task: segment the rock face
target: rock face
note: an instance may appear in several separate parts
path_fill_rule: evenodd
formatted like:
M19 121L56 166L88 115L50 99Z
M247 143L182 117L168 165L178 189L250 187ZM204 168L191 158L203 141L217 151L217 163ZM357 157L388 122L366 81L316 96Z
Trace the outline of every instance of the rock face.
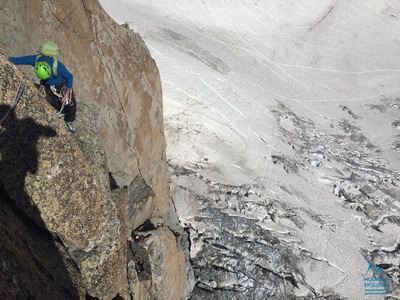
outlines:
M157 68L140 36L111 20L96 1L34 1L27 3L20 1L5 1L0 10L0 41L10 55L32 54L44 40L54 40L62 49L61 59L74 74L74 87L78 97L77 133L72 137L53 110L37 92L31 81L8 62L3 52L0 58L0 117L9 110L19 86L25 86L26 90L16 110L10 114L2 125L0 140L0 183L1 191L0 212L2 216L0 224L0 299L81 299L85 298L112 299L117 296L123 299L179 299L187 297L190 289L187 279L189 268L183 233L173 220L170 201L163 129L161 86ZM45 20L39 27L36 20ZM142 237L139 242L134 241L136 236Z

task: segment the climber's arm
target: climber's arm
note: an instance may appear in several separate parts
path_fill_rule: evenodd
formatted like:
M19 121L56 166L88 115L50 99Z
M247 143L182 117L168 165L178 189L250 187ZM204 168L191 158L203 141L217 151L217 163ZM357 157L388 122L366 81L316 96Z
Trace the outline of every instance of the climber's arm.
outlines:
M7 58L13 63L16 65L30 65L34 66L36 61L36 55L26 55L28 56L12 57Z
M59 63L58 66L57 71L58 75L62 76L65 80L66 89L71 90L73 86L73 76L71 72L61 63Z

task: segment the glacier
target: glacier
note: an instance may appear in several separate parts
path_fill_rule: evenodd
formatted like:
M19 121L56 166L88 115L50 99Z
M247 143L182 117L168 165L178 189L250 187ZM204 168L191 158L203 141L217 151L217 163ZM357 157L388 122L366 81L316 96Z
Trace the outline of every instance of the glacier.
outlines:
M159 67L163 89L165 129L167 137L172 195L179 218L190 234L192 260L196 281L192 299L320 299L364 299L363 281L369 262L380 265L392 280L391 296L399 295L400 243L400 48L400 3L392 0L373 1L351 0L187 0L165 1L141 0L101 0L102 7L120 24L127 24L144 39Z

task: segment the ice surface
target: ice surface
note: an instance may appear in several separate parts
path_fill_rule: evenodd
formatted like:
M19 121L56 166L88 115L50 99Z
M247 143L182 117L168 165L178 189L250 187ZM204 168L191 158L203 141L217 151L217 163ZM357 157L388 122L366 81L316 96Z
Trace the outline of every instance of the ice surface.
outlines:
M143 37L159 67L163 86L165 122L175 204L182 222L192 230L192 242L199 283L194 293L198 297L223 298L227 295L261 299L285 294L308 297L307 293L323 297L336 294L353 299L363 299L363 277L368 265L367 260L388 265L387 270L394 275L398 271L400 230L398 224L400 209L399 171L400 167L400 85L400 2L391 0L374 1L356 0L269 0L177 0L173 1L133 0L100 0L103 6L119 23L127 23ZM280 244L276 247L284 258L267 257L258 262L245 247L244 239L253 244L276 238ZM288 274L294 274L298 288L289 283ZM253 267L239 265L241 258ZM396 250L384 251L390 244ZM221 232L221 225L230 229ZM259 265L270 263L268 268Z

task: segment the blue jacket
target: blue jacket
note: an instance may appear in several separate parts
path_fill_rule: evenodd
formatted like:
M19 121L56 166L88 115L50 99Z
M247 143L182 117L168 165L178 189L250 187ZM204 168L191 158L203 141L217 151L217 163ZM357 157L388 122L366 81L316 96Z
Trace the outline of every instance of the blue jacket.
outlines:
M57 77L52 74L50 78L43 82L47 85L55 85L57 86L65 83L67 88L71 89L73 85L73 76L71 72L58 60ZM49 56L41 56L37 59L38 55L27 55L29 56L13 57L9 57L9 60L13 63L17 65L30 65L34 66L37 61L44 61L48 62L52 67L54 59Z

